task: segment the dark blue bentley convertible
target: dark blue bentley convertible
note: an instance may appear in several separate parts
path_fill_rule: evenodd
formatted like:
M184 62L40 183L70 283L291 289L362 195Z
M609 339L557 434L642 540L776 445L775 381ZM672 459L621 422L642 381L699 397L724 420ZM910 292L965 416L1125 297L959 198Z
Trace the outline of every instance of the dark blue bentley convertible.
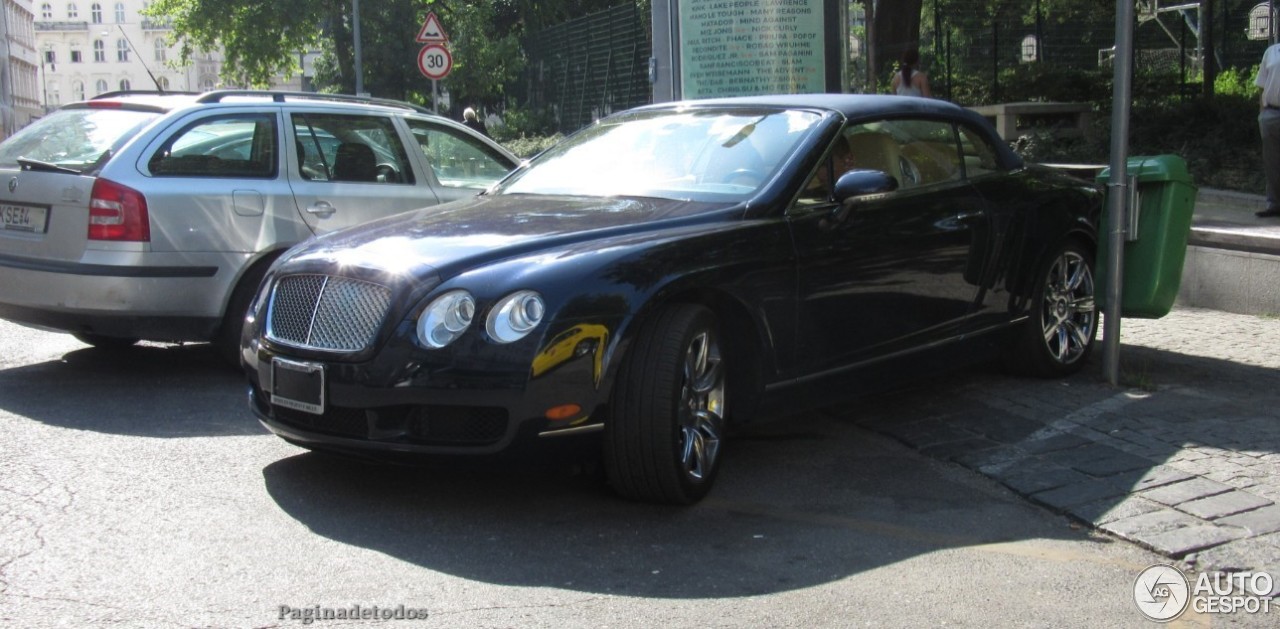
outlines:
M605 118L560 143L474 199L403 214L314 239L289 251L272 267L247 315L242 351L253 409L269 430L302 447L367 456L494 454L520 444L540 447L557 440L586 440L599 449L609 483L625 497L656 502L691 503L711 489L728 427L981 360L1001 359L1020 373L1054 377L1077 371L1090 353L1097 327L1093 273L1101 195L1092 186L1022 163L977 115L942 101L892 96L804 95L684 102L642 107Z

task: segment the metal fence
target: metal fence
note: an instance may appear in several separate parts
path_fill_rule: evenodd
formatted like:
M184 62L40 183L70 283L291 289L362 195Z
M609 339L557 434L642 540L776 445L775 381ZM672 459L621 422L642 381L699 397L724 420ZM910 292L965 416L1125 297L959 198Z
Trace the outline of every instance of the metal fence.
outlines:
M1105 100L1110 92L1109 75L1115 32L1114 2L1041 2L1037 0L923 0L920 41L902 44L918 47L937 96L967 105L1024 100ZM648 67L652 38L647 4L633 1L531 34L525 43L528 62L516 99L523 105L551 110L560 131L572 132L609 113L651 101ZM1266 0L1219 0L1203 5L1193 0L1138 0L1135 33L1136 98L1196 95L1201 89L1203 60L1211 53L1219 69L1250 77L1271 37ZM885 91L895 59L882 59L878 68L868 68L864 3L849 2L851 92ZM1212 49L1206 52L1203 45L1202 29L1212 32Z
M937 94L964 104L1045 98L1038 93L1050 80L1028 84L1028 77L1061 73L1109 75L1115 35L1115 2L1042 3L1036 0L923 0L920 42L916 42ZM1139 90L1138 97L1199 92L1204 58L1211 53L1217 67L1251 75L1270 39L1267 0L1218 0L1206 5L1192 0L1137 0L1137 23L1135 27L1135 77ZM892 70L894 59L884 59L878 68L871 69L857 51L867 49L861 4L851 6L852 66L851 88L855 91L881 91ZM1092 87L1107 93L1108 85L1095 83ZM1212 48L1207 52L1202 44L1211 36Z
M632 3L590 14L531 35L525 45L528 58L524 80L525 103L534 107L549 107L554 114L559 130L567 133L581 128L610 113L650 102L651 88L648 78L648 62L651 46L648 15Z

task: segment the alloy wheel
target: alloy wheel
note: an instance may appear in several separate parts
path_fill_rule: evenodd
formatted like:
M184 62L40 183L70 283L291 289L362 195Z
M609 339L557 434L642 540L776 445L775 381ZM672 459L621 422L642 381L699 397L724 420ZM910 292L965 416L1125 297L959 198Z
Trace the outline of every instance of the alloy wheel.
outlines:
M724 393L725 389L724 368L718 341L712 332L705 329L694 335L684 355L678 433L681 470L692 480L701 481L714 468L718 457L724 424Z
M1055 361L1063 365L1069 365L1080 359L1091 345L1097 320L1094 279L1088 261L1074 249L1065 249L1053 262L1047 274L1041 320L1044 341L1050 354Z

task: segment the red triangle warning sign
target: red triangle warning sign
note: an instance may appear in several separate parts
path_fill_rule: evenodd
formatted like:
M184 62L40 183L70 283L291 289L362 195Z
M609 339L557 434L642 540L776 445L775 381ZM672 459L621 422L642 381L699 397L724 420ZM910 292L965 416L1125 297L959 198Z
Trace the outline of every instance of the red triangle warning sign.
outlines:
M434 12L429 12L419 33L416 38L416 42L427 43L439 43L446 42L448 38L439 20Z

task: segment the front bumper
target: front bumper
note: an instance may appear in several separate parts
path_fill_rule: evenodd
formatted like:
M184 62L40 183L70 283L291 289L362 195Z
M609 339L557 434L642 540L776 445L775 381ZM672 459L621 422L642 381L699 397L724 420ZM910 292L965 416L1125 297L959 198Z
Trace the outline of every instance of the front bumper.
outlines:
M533 379L530 367L502 369L463 369L450 365L428 365L405 359L402 352L386 351L358 364L325 360L321 357L287 355L255 339L242 352L249 384L249 407L267 429L288 441L304 447L375 457L422 454L494 454L558 437L578 437L602 430L604 397L595 386L593 356L583 355L550 372ZM273 362L278 358L317 366L324 370L323 414L272 404ZM557 421L546 418L549 408L579 405L581 413Z

